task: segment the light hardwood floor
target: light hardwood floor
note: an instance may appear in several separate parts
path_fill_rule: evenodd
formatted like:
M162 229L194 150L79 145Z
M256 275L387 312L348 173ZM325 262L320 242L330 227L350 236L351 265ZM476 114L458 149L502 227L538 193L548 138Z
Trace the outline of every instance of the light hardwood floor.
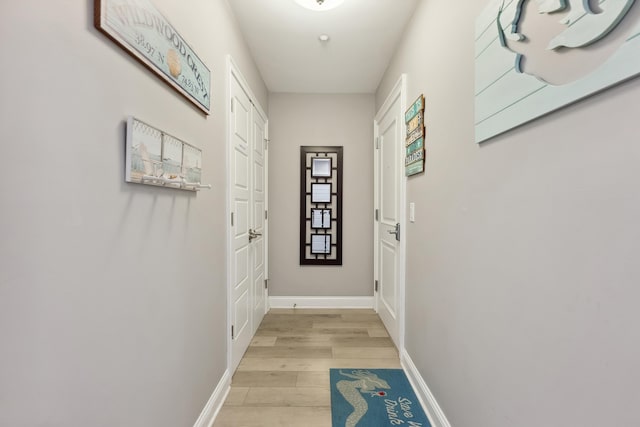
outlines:
M329 368L401 368L397 351L378 316L373 310L278 309L273 309L265 317L252 342L233 377L231 391L215 422L213 427L331 427L329 376Z

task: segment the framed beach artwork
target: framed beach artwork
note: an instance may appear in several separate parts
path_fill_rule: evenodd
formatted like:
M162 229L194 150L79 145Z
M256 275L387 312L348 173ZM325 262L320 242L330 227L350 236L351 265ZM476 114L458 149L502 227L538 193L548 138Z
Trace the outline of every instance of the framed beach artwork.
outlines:
M198 148L160 130L134 117L128 117L127 124L125 174L125 181L127 182L194 191L204 188L212 187L201 183L202 175L202 151Z

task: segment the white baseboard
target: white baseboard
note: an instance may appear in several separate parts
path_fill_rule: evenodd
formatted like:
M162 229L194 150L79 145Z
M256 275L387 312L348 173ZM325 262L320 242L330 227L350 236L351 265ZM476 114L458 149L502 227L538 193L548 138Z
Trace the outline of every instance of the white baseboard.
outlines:
M310 308L349 308L374 309L374 297L320 297L288 296L284 297L278 296L270 296L269 303L270 308L295 308Z
M231 382L231 375L227 369L222 377L197 420L194 425L194 427L212 427L216 417L222 407L225 400L230 390Z
M414 389L433 427L451 427L444 413L438 404L436 400L407 352L404 348L401 352L401 363L406 373L408 378Z

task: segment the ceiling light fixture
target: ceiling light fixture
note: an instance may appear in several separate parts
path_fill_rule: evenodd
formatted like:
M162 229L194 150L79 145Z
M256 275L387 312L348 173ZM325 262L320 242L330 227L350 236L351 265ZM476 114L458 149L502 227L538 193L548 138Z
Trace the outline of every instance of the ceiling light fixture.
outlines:
M341 5L345 0L295 0L299 5L305 8L315 11L325 11L333 9Z
M330 39L330 37L326 34L322 34L317 38L322 42L328 42Z

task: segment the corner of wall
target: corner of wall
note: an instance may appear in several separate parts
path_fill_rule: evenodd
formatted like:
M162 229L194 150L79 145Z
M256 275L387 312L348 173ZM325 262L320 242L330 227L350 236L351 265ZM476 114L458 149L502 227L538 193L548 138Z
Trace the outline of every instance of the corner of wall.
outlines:
M401 349L401 363L414 390L433 427L451 427L450 424L435 398L413 362L406 349Z
M230 371L226 370L205 406L196 422L195 422L194 427L212 427L215 420L222 407L231 387L231 376Z

